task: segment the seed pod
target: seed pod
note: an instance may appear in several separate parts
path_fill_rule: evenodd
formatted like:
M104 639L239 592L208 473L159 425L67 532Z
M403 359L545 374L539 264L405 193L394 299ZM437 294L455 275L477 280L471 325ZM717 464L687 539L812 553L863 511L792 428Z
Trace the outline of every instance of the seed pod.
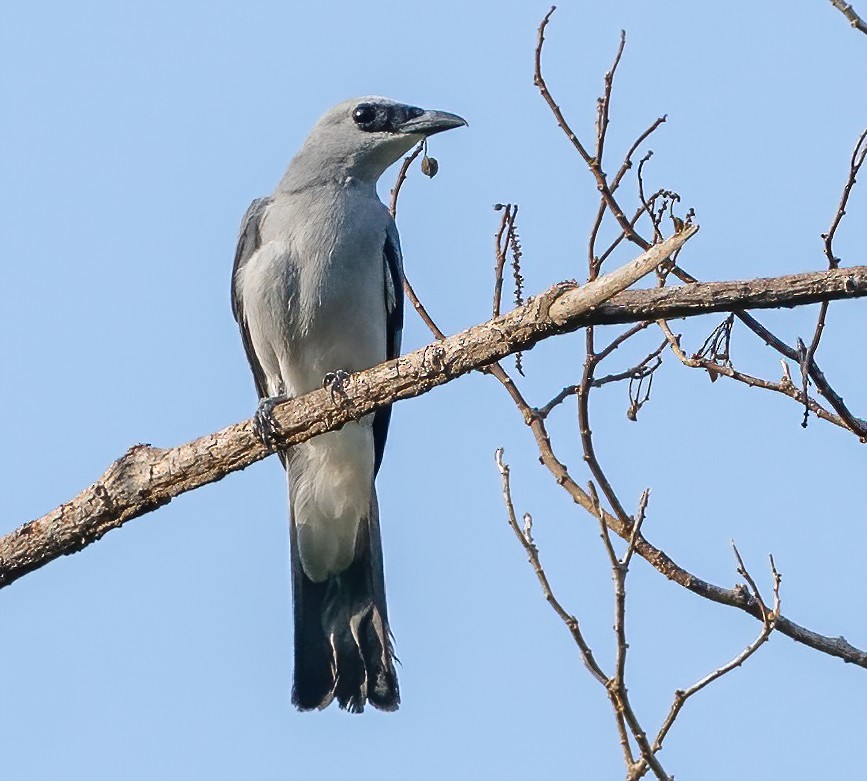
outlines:
M421 169L422 173L432 179L438 173L438 162L435 158L425 155L422 160L421 165Z

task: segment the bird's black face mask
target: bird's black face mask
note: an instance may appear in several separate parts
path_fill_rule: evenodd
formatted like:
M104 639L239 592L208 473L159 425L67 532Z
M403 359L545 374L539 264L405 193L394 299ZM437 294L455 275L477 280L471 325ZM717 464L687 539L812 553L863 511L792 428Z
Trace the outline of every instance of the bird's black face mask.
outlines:
M387 132L396 133L401 132L401 127L409 120L420 117L425 112L420 108L402 105L388 105L369 103L361 103L352 111L352 117L355 123L364 132Z

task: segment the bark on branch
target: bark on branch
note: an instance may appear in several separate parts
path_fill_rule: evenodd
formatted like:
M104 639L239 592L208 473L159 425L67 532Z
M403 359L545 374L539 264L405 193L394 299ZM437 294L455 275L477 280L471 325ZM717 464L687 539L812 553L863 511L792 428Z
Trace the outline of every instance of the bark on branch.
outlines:
M843 0L830 0L832 5L843 14L850 23L852 27L859 30L863 33L867 34L867 23L860 17L851 4L847 3Z
M526 350L551 335L573 331L589 323L622 322L752 307L791 306L828 299L867 296L867 266L745 283L696 284L676 289L620 292L650 272L684 244L698 230L693 226L649 249L632 262L584 286L559 284L509 313L387 363L352 376L340 394L322 389L274 408L274 417L281 429L280 445L288 446L333 429L394 401L414 397L471 371L480 369L516 351ZM100 479L66 504L0 538L0 588L60 556L75 553L127 521L162 506L180 494L218 480L270 455L247 420L169 450L138 444L110 466Z
M647 320L670 319L737 310L788 308L826 301L867 296L867 265L828 271L810 272L771 278L762 278L745 281L702 283L645 290L624 291L582 318L578 325L622 324Z

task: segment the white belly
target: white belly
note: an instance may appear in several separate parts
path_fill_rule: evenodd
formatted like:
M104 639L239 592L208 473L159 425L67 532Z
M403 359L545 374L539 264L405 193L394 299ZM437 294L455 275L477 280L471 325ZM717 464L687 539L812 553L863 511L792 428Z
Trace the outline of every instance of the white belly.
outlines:
M359 523L368 517L372 492L374 451L372 430L369 416L361 421L348 423L342 430L320 435L292 449L288 467L288 478L300 557L304 571L311 580L319 582L346 569L353 561Z

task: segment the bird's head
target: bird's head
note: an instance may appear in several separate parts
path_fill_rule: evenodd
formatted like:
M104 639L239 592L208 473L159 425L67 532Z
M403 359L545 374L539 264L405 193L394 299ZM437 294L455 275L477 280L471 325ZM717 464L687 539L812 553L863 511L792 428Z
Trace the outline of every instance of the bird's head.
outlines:
M384 171L424 137L468 124L464 119L448 112L423 109L378 96L365 96L343 102L327 111L315 125L296 161L308 163L318 161L323 170L374 183Z

